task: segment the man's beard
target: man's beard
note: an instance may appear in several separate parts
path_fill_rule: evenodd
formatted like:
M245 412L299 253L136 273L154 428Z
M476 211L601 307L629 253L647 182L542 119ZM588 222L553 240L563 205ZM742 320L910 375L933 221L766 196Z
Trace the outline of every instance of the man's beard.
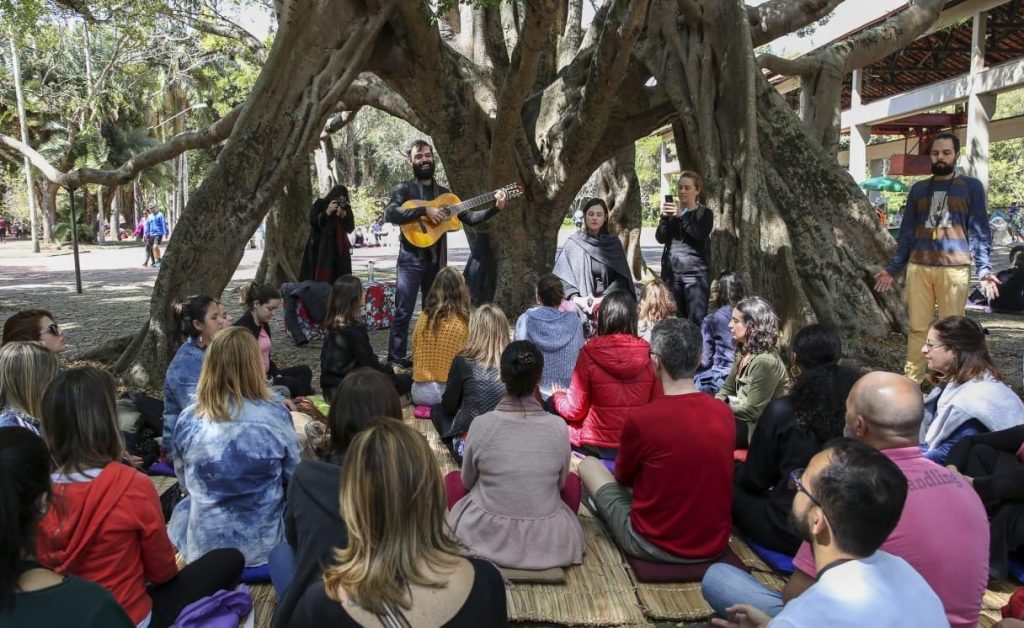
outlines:
M805 519L798 518L798 517L791 508L789 516L789 527L801 540L805 541L809 544L812 544L813 536L810 526Z
M421 164L413 164L413 171L414 175L417 179L424 180L432 179L436 168L432 162L426 162Z
M943 162L936 162L931 164L931 171L934 176L946 176L951 174L954 172L955 164L947 164Z

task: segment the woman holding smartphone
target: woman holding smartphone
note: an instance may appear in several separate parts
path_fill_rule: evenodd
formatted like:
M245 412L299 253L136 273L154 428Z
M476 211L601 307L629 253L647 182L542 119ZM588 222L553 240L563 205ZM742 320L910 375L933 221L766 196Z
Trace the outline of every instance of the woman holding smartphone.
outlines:
M656 240L664 245L661 276L672 292L676 303L678 316L687 318L699 327L706 313L710 283L710 238L713 227L713 215L707 207L700 205L698 200L703 188L703 181L700 175L692 171L683 171L680 176L677 186L678 201L667 195L661 209L661 219L656 231Z

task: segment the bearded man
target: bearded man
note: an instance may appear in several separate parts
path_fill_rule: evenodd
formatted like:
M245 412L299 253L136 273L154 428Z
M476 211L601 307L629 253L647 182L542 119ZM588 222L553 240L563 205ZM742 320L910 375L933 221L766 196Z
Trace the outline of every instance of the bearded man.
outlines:
M424 304L436 275L446 264L446 235L442 235L434 245L424 248L416 247L401 234L396 273L395 316L390 330L388 362L404 367L412 366L407 356L409 326L415 305L417 292L421 292ZM430 201L450 191L434 180L435 166L432 146L420 138L411 143L408 153L408 161L413 171L413 178L397 184L385 210L385 218L388 222L399 225L423 218L433 224L438 224L445 218L441 207L422 207L404 208L403 204L411 200ZM498 191L495 205L485 210L459 212L458 217L463 224L472 226L484 222L505 206L505 193Z
M875 291L884 292L890 289L897 274L906 267L906 296L910 331L907 345L906 376L919 383L925 378L925 360L921 350L937 307L939 316L964 315L970 280L970 266L972 258L977 269L982 293L990 300L998 296L999 281L992 272L990 261L991 237L984 188L980 180L955 172L961 142L954 133L942 132L934 136L931 146L932 177L914 184L908 196L899 233L896 252L887 267L876 275Z

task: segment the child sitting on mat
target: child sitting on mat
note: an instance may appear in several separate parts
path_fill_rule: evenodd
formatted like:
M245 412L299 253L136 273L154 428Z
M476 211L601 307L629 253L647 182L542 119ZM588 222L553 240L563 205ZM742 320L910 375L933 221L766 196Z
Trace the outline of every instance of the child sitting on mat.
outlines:
M447 478L450 512L448 522L457 538L474 554L485 558L502 567L532 570L539 570L581 563L585 544L582 528L575 514L580 502L580 479L569 471L570 449L567 426L562 420L545 412L535 395L543 372L543 355L531 341L516 341L508 345L501 357L501 377L508 392L493 411L476 417L469 430L461 474L454 472Z

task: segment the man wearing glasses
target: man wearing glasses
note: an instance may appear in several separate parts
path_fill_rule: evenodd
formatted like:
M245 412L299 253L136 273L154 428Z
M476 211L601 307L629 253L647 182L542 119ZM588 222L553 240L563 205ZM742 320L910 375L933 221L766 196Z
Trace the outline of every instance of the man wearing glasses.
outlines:
M946 624L942 603L923 578L903 559L879 549L899 522L908 493L908 482L898 466L873 447L852 439L835 439L811 459L808 468L793 471L789 479L796 492L791 513L798 532L812 548L818 580L797 599L789 603L775 618L750 605L736 604L727 609L727 619L714 619L713 625L724 627L773 626L829 626L833 628L875 625L929 628Z
M960 475L925 459L919 447L919 435L923 414L923 401L917 384L904 376L885 372L872 372L859 379L847 398L845 435L881 451L906 476L908 495L899 521L880 547L883 551L906 560L925 580L943 603L949 624L954 628L976 627L988 578L989 528L984 507L977 495ZM791 604L811 588L821 575L811 544L804 542L793 561L796 569L781 594L762 585L747 573L727 565L713 565L706 574L702 586L704 596L723 617L728 607L738 603L750 604L772 616L778 615L786 604Z

